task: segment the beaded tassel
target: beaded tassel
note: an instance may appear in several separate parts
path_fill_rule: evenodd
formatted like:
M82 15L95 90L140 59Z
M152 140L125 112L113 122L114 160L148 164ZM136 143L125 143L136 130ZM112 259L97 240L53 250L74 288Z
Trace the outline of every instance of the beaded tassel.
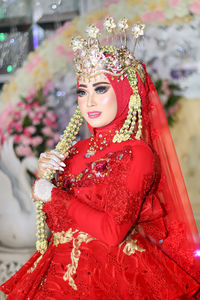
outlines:
M83 121L79 107L78 107L65 130L62 137L60 141L57 145L55 149L62 154L64 154L71 148L72 144L72 143L75 139L79 131ZM46 229L46 221L45 223L46 218L45 214L42 210L44 203L40 201L36 201L37 213L37 237L36 248L42 255L47 249L48 245ZM53 179L54 175L55 175L56 171L52 170L47 170L43 178L49 180Z
M38 251L42 254L45 252L48 246L46 228L46 224L45 222L46 218L45 214L42 210L42 208L44 204L42 201L38 201L36 202L37 222L37 238L36 247L37 251Z
M139 140L141 138L142 130L142 125L141 104L141 100L138 89L137 84L137 80L136 71L131 68L126 71L128 78L129 82L134 93L130 98L129 103L129 109L127 117L123 125L118 133L117 132L113 139L114 144L116 142L120 143L120 142L128 140L131 136L133 134L136 122L137 117L138 115L138 126L135 138Z

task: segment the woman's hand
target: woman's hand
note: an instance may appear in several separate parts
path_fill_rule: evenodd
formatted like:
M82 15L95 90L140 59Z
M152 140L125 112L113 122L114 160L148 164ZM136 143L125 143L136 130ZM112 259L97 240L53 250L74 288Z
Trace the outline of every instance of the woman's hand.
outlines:
M51 150L53 151L47 151L43 153L40 154L40 157L38 161L39 176L41 179L44 175L47 169L59 171L64 171L63 167L65 167L66 166L64 162L63 162L69 154L67 151L64 155L55 150Z

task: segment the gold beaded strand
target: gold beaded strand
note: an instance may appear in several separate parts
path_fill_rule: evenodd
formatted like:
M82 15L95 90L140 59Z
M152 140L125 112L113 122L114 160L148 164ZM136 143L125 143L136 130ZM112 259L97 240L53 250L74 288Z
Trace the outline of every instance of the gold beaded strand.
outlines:
M123 141L127 141L130 138L134 131L137 117L138 117L138 126L135 138L139 140L141 138L142 130L142 125L141 104L141 99L139 93L137 84L138 82L136 74L136 71L132 68L130 68L126 71L129 82L134 93L130 98L129 103L129 109L127 117L123 125L119 131L114 137L113 140L114 143L118 142L119 143Z
M55 150L61 153L62 154L64 154L71 148L72 144L76 137L79 131L83 121L79 107L77 107L76 111L72 117L68 125L65 130L61 139L57 145L56 146ZM42 201L36 201L36 206L37 230L36 237L37 235L36 248L42 255L47 249L48 247L47 235L46 230L46 218L45 214L42 209L42 208L44 204ZM54 175L55 175L56 171L48 169L45 173L43 177L45 179L49 180L53 179Z

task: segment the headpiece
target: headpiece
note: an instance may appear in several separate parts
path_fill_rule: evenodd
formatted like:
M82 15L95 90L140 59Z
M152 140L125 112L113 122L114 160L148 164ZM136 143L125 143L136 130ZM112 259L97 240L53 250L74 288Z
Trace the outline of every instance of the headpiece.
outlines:
M107 34L111 34L113 39L117 43L119 39L121 46L114 46L110 45L102 46L100 44L99 38L100 34L99 29L94 25L89 25L86 30L88 36L87 40L80 36L73 37L71 42L71 46L74 52L74 66L75 72L78 78L89 78L95 75L97 75L103 72L114 76L118 76L122 78L124 73L130 68L136 68L141 65L135 58L133 53L131 53L127 47L127 32L129 28L128 20L124 18L119 21L117 25L112 17L107 17L104 22L104 27L106 30ZM133 50L135 46L139 37L144 34L144 29L145 25L141 24L135 24L132 28L131 32L135 39Z

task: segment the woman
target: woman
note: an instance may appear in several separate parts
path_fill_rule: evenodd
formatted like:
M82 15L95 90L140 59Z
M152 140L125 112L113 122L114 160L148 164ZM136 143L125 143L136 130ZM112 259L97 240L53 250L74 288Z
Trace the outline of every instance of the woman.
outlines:
M41 234L37 253L9 280L0 287L3 292L9 295L7 299L88 299L96 300L128 299L196 299L200 286L200 274L193 255L195 244L190 233L197 234L181 173L165 117L155 89L146 71L144 64L137 62L126 48L104 47L100 49L96 37L90 35L87 45L78 48L75 61L78 78L77 90L79 110L87 123L92 134L91 138L80 141L70 148L66 144L66 139L70 144L77 132L81 117L78 110L70 126L65 133L64 139L55 151L46 152L39 160L40 178L50 178L56 170L56 174L51 183L45 179L38 179L33 186L33 199L44 203L42 209L47 217L46 221L51 231L48 247L45 251L45 242Z

